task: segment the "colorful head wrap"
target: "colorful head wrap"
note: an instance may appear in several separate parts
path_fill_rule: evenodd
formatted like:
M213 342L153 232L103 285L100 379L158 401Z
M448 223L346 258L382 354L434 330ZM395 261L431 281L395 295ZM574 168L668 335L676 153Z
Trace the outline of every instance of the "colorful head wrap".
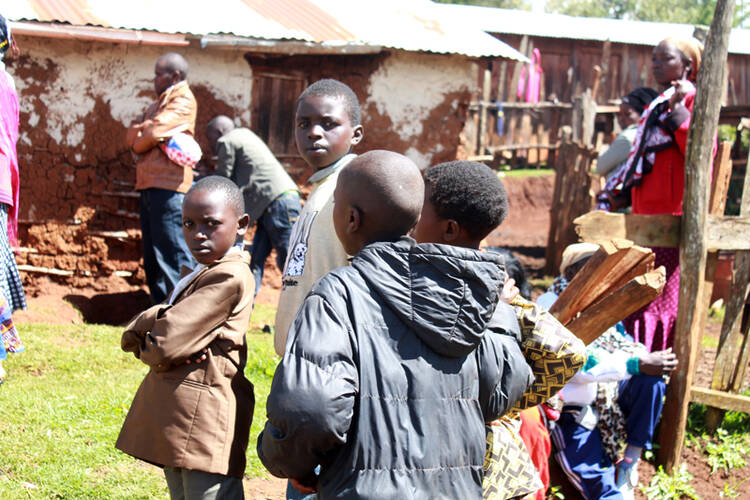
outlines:
M9 24L5 17L0 14L0 59L4 55L7 50L11 47L12 39L11 29Z
M663 41L667 41L677 47L692 63L691 71L688 79L692 81L696 81L697 75L701 64L702 54L704 47L700 41L692 37L685 39L668 37Z

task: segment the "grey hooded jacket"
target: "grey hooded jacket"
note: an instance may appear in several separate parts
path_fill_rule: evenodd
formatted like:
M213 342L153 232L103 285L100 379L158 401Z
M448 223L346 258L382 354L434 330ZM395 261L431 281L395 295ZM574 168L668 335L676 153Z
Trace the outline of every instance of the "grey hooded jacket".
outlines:
M267 404L268 421L258 440L258 456L271 473L280 477L306 478L321 463L318 498L418 499L439 498L462 499L481 498L486 435L485 424L508 412L534 379L518 347L518 324L510 306L495 307L505 277L501 255L436 244L417 245L407 237L395 243L372 243L357 254L350 267L335 270L318 281L304 301L291 328L283 360L276 370Z

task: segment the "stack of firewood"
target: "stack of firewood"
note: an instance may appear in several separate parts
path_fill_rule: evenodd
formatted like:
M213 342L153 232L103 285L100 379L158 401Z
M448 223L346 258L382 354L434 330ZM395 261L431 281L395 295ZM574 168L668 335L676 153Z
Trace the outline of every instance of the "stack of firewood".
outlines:
M638 246L627 240L613 240L600 244L598 251L593 254L560 295L550 311L558 320L587 344L591 342L607 329L650 302L661 293L666 283L665 268L661 267L654 269L654 254L650 249Z

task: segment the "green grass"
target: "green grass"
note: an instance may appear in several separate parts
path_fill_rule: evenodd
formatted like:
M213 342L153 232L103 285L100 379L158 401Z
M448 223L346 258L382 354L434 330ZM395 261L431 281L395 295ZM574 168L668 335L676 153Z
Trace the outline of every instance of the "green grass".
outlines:
M542 168L538 169L516 169L501 171L499 174L500 177L532 177L545 176L554 174L554 170L546 168Z
M8 380L0 387L0 499L31 498L87 499L120 498L168 498L161 469L142 463L114 449L114 443L137 387L147 371L146 367L132 356L121 351L119 346L121 329L98 325L60 326L18 324L27 352L10 356L4 364L9 374ZM252 477L266 474L255 453L255 442L265 420L265 403L277 360L271 335L252 331L248 336L249 354L247 376L255 384L256 406L250 441L246 474Z

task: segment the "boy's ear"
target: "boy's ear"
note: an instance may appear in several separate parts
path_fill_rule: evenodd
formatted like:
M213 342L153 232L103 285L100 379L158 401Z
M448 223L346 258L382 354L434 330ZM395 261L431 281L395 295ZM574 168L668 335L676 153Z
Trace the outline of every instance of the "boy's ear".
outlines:
M461 232L461 228L458 222L452 219L447 219L443 221L443 238L446 243L454 243L460 236Z
M348 207L346 233L351 234L356 233L361 227L361 211L356 205L351 205Z
M247 231L249 227L249 221L250 223L249 215L245 213L238 220L238 227L237 234L240 235L244 236Z
M363 138L364 134L364 130L362 125L361 124L354 127L353 132L351 143L352 146L355 146L360 143Z

